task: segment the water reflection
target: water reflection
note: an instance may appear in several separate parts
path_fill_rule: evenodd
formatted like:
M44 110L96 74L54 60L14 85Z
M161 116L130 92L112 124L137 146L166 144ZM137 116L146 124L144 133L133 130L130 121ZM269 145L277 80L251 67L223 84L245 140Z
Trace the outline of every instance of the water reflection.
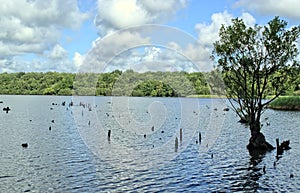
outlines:
M260 168L262 167L258 165L260 164L265 156L265 152L264 152L257 150L253 150L255 151L250 151L249 153L251 157L249 162L248 171L247 175L243 178L247 179L244 185L243 184L244 190L249 191L256 192L260 186L258 181L260 178L265 172L265 168ZM263 167L265 167L264 165Z
M251 156L250 154L250 159L246 162L240 164L239 167L235 168L235 172L232 172L238 174L235 179L231 177L232 178L228 178L231 180L231 184L230 191L239 192L257 192L260 188L259 180L263 175L263 169L260 165L261 162L264 156L265 155L257 155Z

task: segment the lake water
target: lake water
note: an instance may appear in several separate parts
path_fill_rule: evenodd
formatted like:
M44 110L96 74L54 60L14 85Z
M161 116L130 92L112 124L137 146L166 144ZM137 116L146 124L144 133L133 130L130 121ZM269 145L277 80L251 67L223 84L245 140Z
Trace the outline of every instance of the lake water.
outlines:
M275 138L282 140L290 140L292 149L284 152L283 156L277 160L275 151L254 159L249 154L246 148L250 134L248 128L238 123L238 119L231 110L227 112L223 110L227 103L221 99L155 98L101 97L65 97L43 96L0 96L1 108L8 106L12 109L7 113L1 111L0 116L1 123L0 132L0 192L300 192L300 146L299 142L300 130L300 112L266 110L262 119L263 127L262 131L269 142L275 146ZM174 148L176 136L178 140L178 148ZM27 148L22 147L22 143L29 143ZM108 130L111 130L111 135L108 139ZM199 133L201 133L201 143L199 143ZM62 105L62 101L66 101L66 106ZM72 100L74 106L68 106ZM182 129L182 138L180 138L180 129ZM270 122L270 126L266 126L266 122ZM261 168L266 167L266 172Z

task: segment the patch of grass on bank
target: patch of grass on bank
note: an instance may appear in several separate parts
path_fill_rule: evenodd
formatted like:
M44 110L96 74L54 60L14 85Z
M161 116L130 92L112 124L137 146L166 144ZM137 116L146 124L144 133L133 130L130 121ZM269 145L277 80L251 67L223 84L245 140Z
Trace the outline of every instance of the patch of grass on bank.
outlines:
M285 110L300 110L300 96L282 96L276 99L272 102L270 103L268 107L272 109Z

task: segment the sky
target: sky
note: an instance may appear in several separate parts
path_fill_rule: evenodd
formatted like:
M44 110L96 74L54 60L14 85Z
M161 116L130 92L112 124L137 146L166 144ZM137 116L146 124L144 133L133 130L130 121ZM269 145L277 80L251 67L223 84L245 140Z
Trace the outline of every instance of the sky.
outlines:
M289 22L289 27L300 23L300 0L173 0L30 0L0 0L0 72L46 72L51 71L76 73L83 71L106 72L118 69L123 70L132 69L139 72L152 71L210 71L214 65L210 58L214 42L218 40L218 31L221 25L230 25L232 19L238 17L243 19L247 25L251 26L255 24L264 25L276 16Z

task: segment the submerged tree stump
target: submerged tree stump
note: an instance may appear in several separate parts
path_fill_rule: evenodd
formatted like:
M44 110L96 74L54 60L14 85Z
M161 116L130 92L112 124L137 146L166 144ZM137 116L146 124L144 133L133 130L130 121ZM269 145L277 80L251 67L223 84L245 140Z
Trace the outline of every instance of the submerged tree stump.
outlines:
M11 109L9 107L5 107L4 109L3 107L3 112L4 110L7 114Z
M20 145L24 148L27 148L28 147L28 143L23 143Z
M252 135L249 141L249 145L248 143L247 147L249 151L254 150L259 150L270 151L274 149L275 149L272 145L267 142L264 135L260 132L253 135Z
M289 140L283 141L280 145L279 142L279 138L276 138L276 145L277 153L277 157L280 155L282 155L284 150L288 150L292 148L289 146L290 142Z

